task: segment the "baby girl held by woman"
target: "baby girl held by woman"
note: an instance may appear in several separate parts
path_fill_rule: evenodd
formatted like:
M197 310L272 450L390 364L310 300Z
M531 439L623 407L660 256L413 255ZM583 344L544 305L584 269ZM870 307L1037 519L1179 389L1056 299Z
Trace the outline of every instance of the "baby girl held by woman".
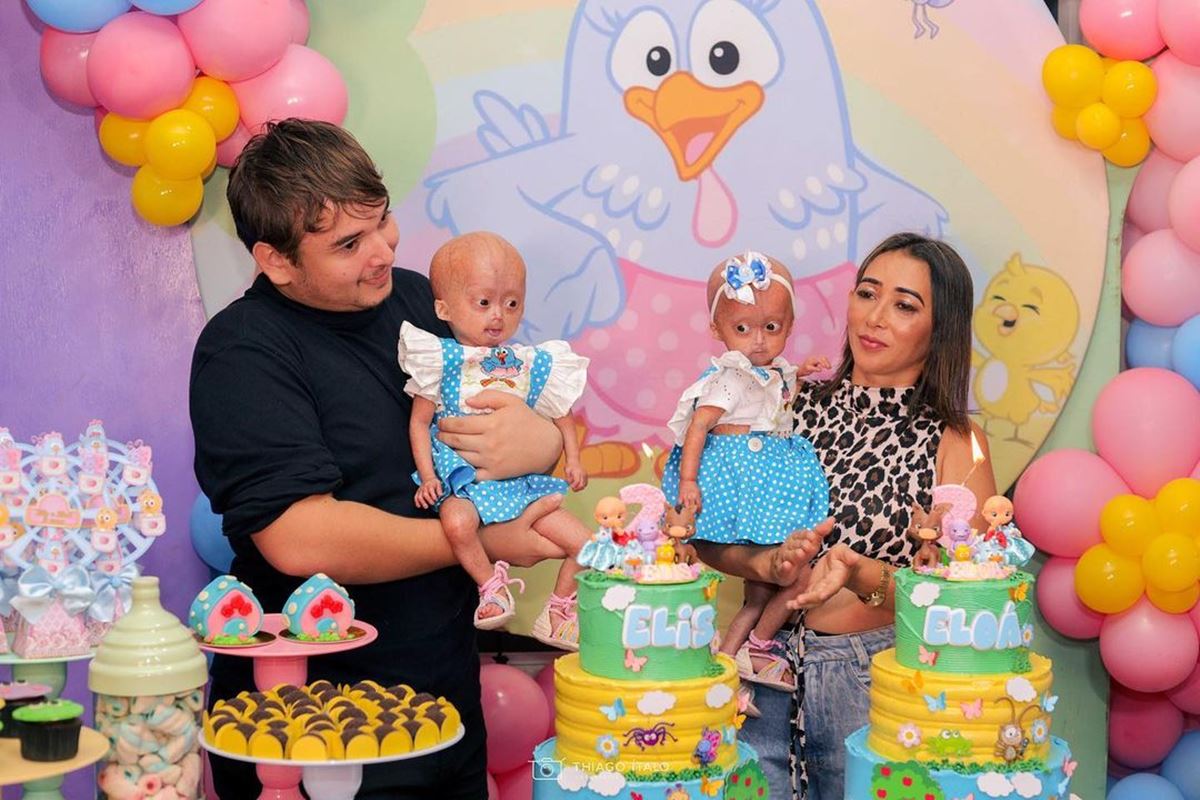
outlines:
M676 440L663 474L663 490L669 502L693 507L698 512L695 539L723 545L778 545L793 532L812 529L828 515L829 487L810 441L794 435L790 407L798 378L830 366L824 357L810 357L799 370L781 357L794 321L792 277L782 264L753 250L718 265L709 278L707 295L712 335L728 348L683 395L669 424ZM778 586L747 580L745 604L735 617L720 650L734 656L743 679L790 690L796 685L784 655L775 651L774 635L790 615ZM782 584L804 580L799 567L816 554L820 539L810 536L803 552L793 550L790 562L776 574Z

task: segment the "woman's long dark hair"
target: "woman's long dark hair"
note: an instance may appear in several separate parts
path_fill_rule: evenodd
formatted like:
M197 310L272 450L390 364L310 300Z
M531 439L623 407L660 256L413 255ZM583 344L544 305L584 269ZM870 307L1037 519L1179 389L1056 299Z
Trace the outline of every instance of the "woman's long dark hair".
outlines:
M909 404L913 412L926 408L951 429L963 434L970 432L967 403L972 343L971 324L973 304L973 283L969 270L957 252L948 244L919 234L906 232L894 234L883 241L864 259L855 279L856 287L872 262L881 255L892 252L901 252L926 264L929 268L932 291L932 329L927 359ZM827 399L850 377L854 364L847 331L841 364L832 379L817 391L817 398Z

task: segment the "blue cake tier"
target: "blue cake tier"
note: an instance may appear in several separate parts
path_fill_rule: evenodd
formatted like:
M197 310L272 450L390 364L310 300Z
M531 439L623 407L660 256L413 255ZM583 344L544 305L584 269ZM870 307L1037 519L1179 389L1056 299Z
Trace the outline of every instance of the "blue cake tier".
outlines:
M1052 736L1048 762L1042 769L1017 769L1003 772L978 769L967 774L915 762L890 762L871 751L867 745L868 727L863 727L846 739L847 758L844 800L894 800L899 800L904 793L889 791L890 785L899 786L906 775L911 776L918 785L927 774L942 792L926 794L940 800L949 800L971 796L988 800L1045 800L1068 798L1068 773L1075 770L1067 742ZM880 767L889 769L889 774L881 775Z
M756 751L745 743L738 743L738 763L731 770L701 777L699 768L683 774L665 775L659 780L627 778L620 772L595 769L594 765L584 765L587 769L561 762L555 758L556 740L552 738L535 747L532 767L534 771L533 800L624 800L674 798L743 798L757 800L769 800L769 791L758 763Z

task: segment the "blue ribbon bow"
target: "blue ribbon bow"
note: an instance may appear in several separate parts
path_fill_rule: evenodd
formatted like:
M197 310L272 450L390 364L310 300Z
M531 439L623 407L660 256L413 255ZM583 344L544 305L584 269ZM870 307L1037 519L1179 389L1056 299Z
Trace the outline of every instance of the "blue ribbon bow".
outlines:
M69 614L82 614L94 600L95 593L89 582L87 573L81 565L70 565L55 577L39 565L28 569L18 580L18 595L11 600L12 606L18 610L28 622L36 624L51 607L56 600L61 600L65 611Z
M127 564L114 574L98 571L92 573L91 584L96 597L88 609L88 615L99 622L110 623L116 619L117 604L120 603L121 614L127 613L131 607L132 595L132 582L139 574L136 564Z
M755 304L754 290L764 291L769 288L771 271L765 256L749 250L743 257L736 257L726 261L725 274L724 295L729 299L746 304Z

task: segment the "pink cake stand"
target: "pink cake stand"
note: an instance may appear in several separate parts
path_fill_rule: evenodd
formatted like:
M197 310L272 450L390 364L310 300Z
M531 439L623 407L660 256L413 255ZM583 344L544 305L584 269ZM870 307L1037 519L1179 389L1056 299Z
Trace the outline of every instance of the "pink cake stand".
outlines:
M380 764L423 757L447 749L460 741L465 734L465 729L462 725L453 737L430 748L410 753L366 759L348 760L334 760L318 762L305 762L297 769L295 761L259 758L229 754L216 749L201 736L200 744L205 750L216 755L239 761L256 764L260 772L264 767L302 771L304 786L311 800L353 800L361 785L362 769L364 765Z
M360 648L374 641L378 635L377 628L356 619L351 626L361 628L366 634L343 642L309 643L284 638L278 634L287 627L283 613L264 614L261 630L276 636L272 641L256 646L224 647L200 643L200 648L206 652L254 659L253 668L256 688L264 692L282 683L300 686L307 682L307 658ZM257 765L257 773L263 788L258 800L304 800L299 788L304 771L293 762L254 760ZM237 759L217 751L210 751L222 756ZM361 765L358 777L361 781Z

